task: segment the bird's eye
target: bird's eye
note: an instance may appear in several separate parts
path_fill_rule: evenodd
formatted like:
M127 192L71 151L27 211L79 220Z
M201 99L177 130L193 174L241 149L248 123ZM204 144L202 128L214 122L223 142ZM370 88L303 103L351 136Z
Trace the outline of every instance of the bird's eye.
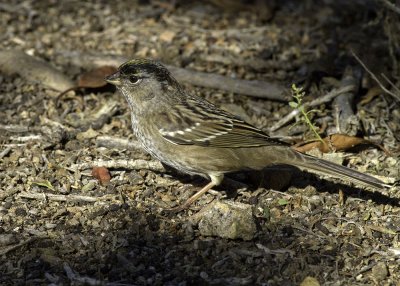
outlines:
M133 75L129 77L129 80L131 84L136 84L140 82L140 78L139 78L136 76Z

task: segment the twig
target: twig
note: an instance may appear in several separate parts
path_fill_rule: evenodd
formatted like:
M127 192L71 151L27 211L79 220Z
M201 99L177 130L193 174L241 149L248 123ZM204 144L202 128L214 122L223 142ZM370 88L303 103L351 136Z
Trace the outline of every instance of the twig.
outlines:
M47 200L51 201L62 202L73 202L78 203L82 202L93 203L98 201L104 199L103 197L94 197L75 195L58 195L54 194L38 193L33 193L23 192L18 195L19 198L23 198L48 201Z
M140 145L140 143L136 140L132 140L121 138L114 137L110 136L98 136L96 139L96 145L99 147L105 147L109 149L117 149L121 150L125 149L135 151L143 151L143 150Z
M7 75L19 74L23 78L30 81L37 82L43 85L58 91L62 91L74 86L73 81L67 76L47 62L29 55L17 49L11 49L9 50L0 50L0 73Z
M13 136L11 136L10 139L13 140L21 142L33 141L37 140L42 141L44 141L44 137L42 135L38 135L32 134L33 135L21 136L17 136L19 137Z
M7 146L3 151L1 151L0 155L0 159L1 159L7 155L8 155L8 154L12 149L12 147L11 146Z
M15 245L10 246L0 250L0 256L2 256L12 251L30 243L36 240L38 238L36 237L31 237L26 240L19 243Z
M178 81L199 86L224 90L235 93L256 97L283 101L287 101L288 97L284 95L285 88L277 83L267 82L255 80L245 80L209 73L195 71L171 66L166 66L176 78Z
M273 249L273 250L259 243L256 243L257 248L265 252L265 254L272 255L270 254L276 255L285 254L289 254L290 257L294 257L295 253L294 251L286 248L277 249Z
M308 103L303 103L304 107L313 107L330 101L337 96L343 93L350 92L353 88L353 86L346 86L336 89L334 89L325 95L314 100ZM296 109L292 111L280 120L273 125L269 130L271 132L275 131L280 128L284 125L286 124L294 118L300 113L300 111Z
M393 88L400 94L400 89L388 78L387 77L385 74L381 73L381 75L392 87Z
M162 164L158 161L150 161L138 159L136 160L129 160L119 159L121 160L99 161L95 161L87 162L76 164L71 165L68 169L75 170L81 170L93 168L95 166L102 166L108 168L122 168L126 169L139 170L144 169L151 170L157 172L164 172L165 170Z
M387 0L380 0L384 5L385 6L389 9L396 13L400 14L400 8L398 7L393 3Z
M198 86L219 89L235 93L261 98L284 101L288 101L288 96L286 95L284 86L277 83L254 80L244 80L210 73L200 72L188 69L167 65L166 67L170 70L173 75L179 82ZM92 68L100 66L117 66L130 59L126 57L117 55L91 54L87 54L72 52L63 52L62 55L69 58L73 65L88 68Z
M357 117L354 113L352 103L355 95L358 91L358 81L360 77L356 78L355 73L351 67L347 67L341 80L340 86L352 86L353 88L351 91L341 94L335 98L332 105L336 120L336 133L341 134L341 133L346 134L352 136L356 135L360 127L360 123Z
M387 89L379 80L374 73L371 72L368 68L354 52L355 51L351 51L352 54L355 58L366 71L370 74L372 78L376 81L383 91L392 96L399 101L400 101L400 95L394 93Z
M12 144L4 144L1 146L7 147L11 147L13 148L18 147L25 146L28 144L26 143L16 143Z
M4 130L10 132L19 133L28 132L28 130L29 130L27 126L19 125L10 124L6 125L0 124L0 130Z
M115 196L105 195L106 196L96 197L77 195L61 195L46 193L35 193L23 192L18 195L18 197L19 197L31 199L46 200L45 201L49 200L50 201L74 202L76 203L83 202L87 202L91 203L99 201L110 200L114 199Z

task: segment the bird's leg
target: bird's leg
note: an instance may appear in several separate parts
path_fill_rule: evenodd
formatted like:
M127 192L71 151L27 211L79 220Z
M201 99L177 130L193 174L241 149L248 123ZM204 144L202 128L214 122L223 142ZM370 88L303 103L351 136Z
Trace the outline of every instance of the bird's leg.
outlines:
M167 209L167 211L178 212L182 210L186 209L199 198L213 187L216 185L212 182L211 182L207 184L207 185L197 192L183 203L182 205L169 209Z
M212 188L218 185L222 182L223 178L223 174L213 175L215 174L211 175L210 174L211 181L204 187L193 195L188 199L181 205L170 209L166 209L165 211L174 212L178 212L187 208L198 199Z

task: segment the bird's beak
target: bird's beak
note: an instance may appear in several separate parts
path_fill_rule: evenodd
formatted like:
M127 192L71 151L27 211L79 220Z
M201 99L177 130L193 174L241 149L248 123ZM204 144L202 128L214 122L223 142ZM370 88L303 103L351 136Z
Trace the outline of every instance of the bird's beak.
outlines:
M121 83L120 72L118 71L110 75L105 77L105 81L116 86L119 86Z

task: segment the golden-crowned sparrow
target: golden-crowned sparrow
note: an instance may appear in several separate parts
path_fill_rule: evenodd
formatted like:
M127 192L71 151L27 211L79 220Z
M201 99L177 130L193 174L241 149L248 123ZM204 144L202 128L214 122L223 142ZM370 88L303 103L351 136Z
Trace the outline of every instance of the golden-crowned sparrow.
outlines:
M107 77L106 81L116 86L126 99L130 107L133 131L147 152L162 162L184 173L195 174L208 178L212 181L187 201L182 207L186 207L211 188L221 183L225 173L243 170L260 170L267 166L277 164L288 164L310 171L321 173L340 178L345 178L351 181L373 187L382 188L386 186L383 182L373 177L330 162L297 152L285 144L276 140L272 140L267 134L237 117L220 109L204 99L189 93L177 82L163 65L156 61L144 59L134 59L121 65L117 72Z

